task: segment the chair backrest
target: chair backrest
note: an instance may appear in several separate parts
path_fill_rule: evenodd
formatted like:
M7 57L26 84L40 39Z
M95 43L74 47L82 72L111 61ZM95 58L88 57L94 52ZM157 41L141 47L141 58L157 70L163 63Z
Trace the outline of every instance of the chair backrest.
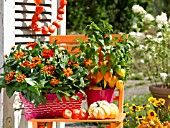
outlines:
M84 35L59 35L55 36L50 36L50 41L48 42L53 43L55 40L57 44L67 49L69 53L77 53L81 51L78 49L74 49L72 52L71 50L73 46L79 45L79 40L77 39L86 40L87 40L87 37ZM112 38L115 39L117 39L113 41L122 41L123 39L120 34L112 34Z
M80 50L79 49L75 49L72 51L71 51L73 46L78 46L80 43L78 39L82 38L80 39L83 40L87 40L87 37L84 35L58 35L54 36L50 36L50 38L49 43L53 43L55 40L57 45L58 43L58 45L67 49L69 53L71 53L75 54L80 52ZM113 99L118 101L118 106L120 114L121 113L123 113L124 96L124 88L121 90L119 90L118 96L117 96ZM112 34L112 38L114 39L115 43L116 41L119 42L123 41L123 39L121 35L119 34Z

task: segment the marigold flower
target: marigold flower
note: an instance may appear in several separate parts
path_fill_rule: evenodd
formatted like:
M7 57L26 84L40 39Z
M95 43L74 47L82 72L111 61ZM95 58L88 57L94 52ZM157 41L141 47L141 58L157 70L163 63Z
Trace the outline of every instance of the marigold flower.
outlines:
M31 48L33 49L37 44L35 41L34 43L28 42L26 48L32 47Z
M41 59L37 56L32 58L32 63L37 64L35 65L41 64Z
M5 80L7 82L9 82L14 79L15 72L12 71L10 72L6 75Z
M53 56L54 55L54 51L49 49L44 49L41 55L45 58L47 59Z
M71 68L70 68L65 69L64 67L63 72L63 74L67 76L67 77L73 74L73 72Z
M90 59L85 59L84 62L85 65L88 66L92 65L92 60Z
M54 74L55 68L53 65L46 65L48 66L44 66L41 71L46 73L46 74L50 75Z
M18 74L17 78L16 79L18 82L23 83L25 80L26 76L23 74Z
M25 55L22 51L18 51L14 54L14 58L19 59L19 58L23 58L24 54Z
M161 105L164 105L165 103L165 99L161 98L159 98L158 101Z
M50 84L54 86L55 85L59 83L61 81L55 78L52 78L50 82Z
M142 108L144 111L145 109L150 107L150 105L146 104L147 105L143 105Z

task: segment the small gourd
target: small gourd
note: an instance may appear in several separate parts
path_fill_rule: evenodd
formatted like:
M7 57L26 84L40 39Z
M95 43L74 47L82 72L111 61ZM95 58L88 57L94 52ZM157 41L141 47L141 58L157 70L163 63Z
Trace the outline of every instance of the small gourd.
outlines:
M95 103L91 104L88 110L89 114L89 118L98 119L114 118L116 117L119 111L117 106L114 104L110 104L106 101L96 101L98 102L93 102Z

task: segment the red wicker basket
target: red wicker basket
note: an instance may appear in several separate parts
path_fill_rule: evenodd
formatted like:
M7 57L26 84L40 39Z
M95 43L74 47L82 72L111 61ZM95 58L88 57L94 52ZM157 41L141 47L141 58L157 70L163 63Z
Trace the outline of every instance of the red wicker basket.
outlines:
M62 112L66 109L79 109L81 108L81 104L83 99L83 94L79 92L76 94L79 96L79 100L75 100L71 98L70 97L70 101L66 101L66 98L64 97L62 97L62 103L56 96L56 94L47 94L46 97L47 101L46 105L41 104L36 108L33 104L33 103L26 100L22 94L22 93L19 94L21 99L24 104L24 113L26 120L28 120L36 118L47 118L58 117L62 116Z

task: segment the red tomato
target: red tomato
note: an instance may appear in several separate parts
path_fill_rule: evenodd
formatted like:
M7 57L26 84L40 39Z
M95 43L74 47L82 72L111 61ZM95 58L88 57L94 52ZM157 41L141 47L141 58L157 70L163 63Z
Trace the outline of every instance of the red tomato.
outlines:
M57 11L59 14L64 14L65 12L65 11L63 7L59 7Z
M62 14L58 14L57 17L58 20L63 20L63 18Z
M88 118L88 114L86 110L85 109L81 109L78 117L79 117L80 120L86 120Z
M79 116L78 118L80 111L79 109L73 109L72 112L72 119L79 119Z
M50 25L48 28L50 33L54 33L55 29L56 29L56 26L54 25Z
M60 6L63 7L66 5L67 5L67 1L65 0L60 0Z
M42 28L42 34L46 35L49 31L48 27L44 26Z
M41 14L43 12L44 8L43 6L36 6L35 12L37 13L35 14Z
M68 109L65 109L62 114L63 118L66 119L70 119L72 116L72 111Z
M54 21L52 24L54 25L58 28L60 28L60 22L59 24L58 20Z

